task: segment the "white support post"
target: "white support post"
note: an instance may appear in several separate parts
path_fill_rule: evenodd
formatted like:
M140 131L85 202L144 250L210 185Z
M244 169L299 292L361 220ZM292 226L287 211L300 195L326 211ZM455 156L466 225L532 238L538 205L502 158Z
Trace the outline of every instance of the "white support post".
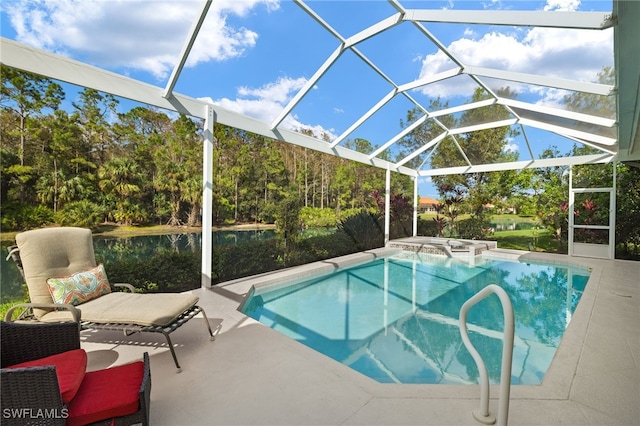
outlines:
M609 221L609 260L615 260L615 251L616 241L615 237L616 221L616 214L617 192L617 163L615 160L612 164L613 169L612 184L612 191L610 192Z
M203 151L203 174L202 179L203 183L202 206L202 243L201 288L210 288L212 284L212 248L213 244L212 231L212 209L213 195L212 196L213 161L214 127L215 121L213 107L208 104L204 128Z
M418 228L418 217L419 197L418 178L417 176L413 178L414 180L414 187L413 218L413 231L412 235L415 237L417 236Z
M573 189L573 168L571 165L569 168L569 205L567 213L568 217L568 255L573 257L574 245L574 220L575 218L573 213L575 210L574 202L575 204L575 195Z
M389 243L390 237L390 211L391 207L390 204L391 178L391 172L389 166L387 166L386 173L386 180L385 203L385 225L384 234L385 232L384 246L387 247Z

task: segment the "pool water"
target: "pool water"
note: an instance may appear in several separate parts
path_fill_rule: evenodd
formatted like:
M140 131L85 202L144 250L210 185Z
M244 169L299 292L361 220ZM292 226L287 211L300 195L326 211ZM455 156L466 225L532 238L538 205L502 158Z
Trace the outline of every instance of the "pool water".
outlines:
M380 382L387 383L460 384L478 383L478 373L475 363L462 342L458 325L459 311L464 302L487 285L494 283L504 288L510 297L515 313L515 340L513 357L512 384L539 384L548 368L588 280L589 272L580 267L488 259L480 256L468 259L409 253L391 256L297 283L259 288L252 293L242 309L245 314L278 331ZM488 370L491 383L499 383L502 347L503 314L499 299L494 294L470 309L467 316L470 339L483 358Z

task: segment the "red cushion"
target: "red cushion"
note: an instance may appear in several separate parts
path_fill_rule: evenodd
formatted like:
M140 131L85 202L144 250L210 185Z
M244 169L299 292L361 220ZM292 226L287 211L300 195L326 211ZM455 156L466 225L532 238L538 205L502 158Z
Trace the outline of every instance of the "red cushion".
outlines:
M51 365L55 366L59 386L62 397L63 403L67 403L73 399L82 383L85 374L87 363L87 354L82 348L73 350L57 354L51 356L17 364L7 367L8 368L19 368Z
M69 414L67 421L67 426L82 425L135 413L139 408L138 396L144 373L144 362L135 362L129 364L87 373L77 395L68 406Z

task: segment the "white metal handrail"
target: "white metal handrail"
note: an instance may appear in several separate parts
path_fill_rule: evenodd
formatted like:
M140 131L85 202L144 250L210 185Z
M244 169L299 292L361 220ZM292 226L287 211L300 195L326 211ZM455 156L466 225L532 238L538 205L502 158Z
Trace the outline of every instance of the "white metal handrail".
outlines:
M498 296L502 304L504 320L504 334L501 373L498 425L507 425L508 421L509 402L514 338L514 315L511 302L506 292L498 285L490 284L466 301L460 309L459 326L463 342L476 363L479 373L481 397L479 409L473 411L474 418L484 424L496 424L496 418L489 413L489 382L487 370L484 361L471 342L468 336L466 317L469 309L492 293Z

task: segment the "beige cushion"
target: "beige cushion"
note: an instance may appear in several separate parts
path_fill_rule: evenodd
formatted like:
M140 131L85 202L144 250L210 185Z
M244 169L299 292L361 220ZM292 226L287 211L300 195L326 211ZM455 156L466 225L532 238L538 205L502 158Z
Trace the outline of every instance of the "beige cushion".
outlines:
M77 306L81 313L81 320L100 323L116 323L133 324L147 326L165 326L170 324L183 312L198 303L199 297L189 294L161 293L149 293L145 294L122 292L112 292ZM41 318L42 321L51 322L58 321L63 317L71 318L69 314L53 312Z
M36 303L53 303L47 282L47 278L69 276L78 272L84 271L96 266L91 230L82 228L63 227L59 228L47 228L28 231L16 235L16 242L19 248L31 302ZM33 309L37 318L51 311L39 309Z

